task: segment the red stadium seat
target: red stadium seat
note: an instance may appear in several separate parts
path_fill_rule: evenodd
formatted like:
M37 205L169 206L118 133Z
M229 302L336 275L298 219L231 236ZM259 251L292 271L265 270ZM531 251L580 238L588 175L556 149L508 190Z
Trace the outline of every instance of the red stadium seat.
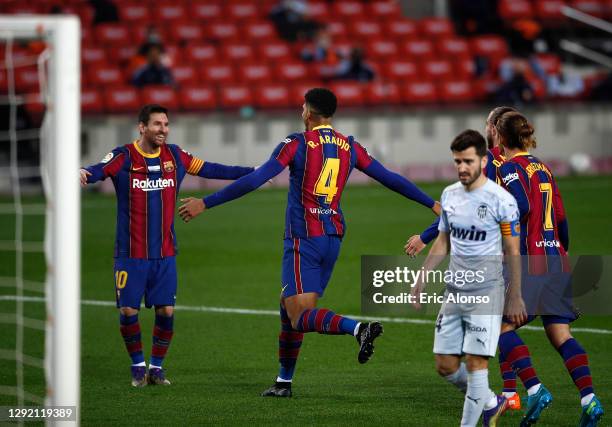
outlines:
M454 35L454 29L453 25L449 19L445 18L429 18L423 19L420 23L420 29L422 36L429 39L431 38L435 39L446 38L450 37Z
M184 6L181 2L174 2L172 3L156 3L152 10L154 15L154 19L161 23L169 23L170 25L174 25L169 21L183 21L188 18L187 11Z
M195 67L189 64L185 63L178 63L171 68L173 79L181 86L188 85L193 85L197 84L199 79L197 71Z
M230 3L226 5L227 15L230 20L238 21L251 20L256 20L259 14L258 9L258 5L254 2L242 2L238 3Z
M401 47L406 55L410 58L416 60L423 61L430 60L434 59L434 51L432 42L425 40L410 40L400 44Z
M100 90L93 88L85 88L81 90L81 110L83 114L90 114L101 113L104 111L103 98L101 94Z
M162 105L172 111L178 109L178 98L175 89L169 86L161 85L151 85L149 86L145 86L141 91L142 103L144 104L153 103Z
M395 105L401 103L401 95L399 87L397 83L379 82L376 81L366 86L366 102L370 105Z
M97 64L106 63L107 57L105 49L101 47L83 46L81 52L82 64L88 66L93 64Z
M393 40L383 39L376 39L378 40L373 40L367 43L366 48L367 56L372 58L376 60L385 60L395 58L398 54L398 49L396 44Z
M408 60L393 60L388 63L386 67L383 68L383 71L387 78L403 83L413 80L419 76L419 73L417 65L415 62Z
M343 19L358 19L365 16L365 10L361 2L357 1L345 0L347 1L338 1L332 3L332 14L337 15Z
M545 98L546 96L546 86L544 82L538 78L528 77L527 79L534 92L534 96L537 100L541 100Z
M338 82L332 83L330 89L334 92L338 99L338 104L340 108L349 107L355 107L364 105L365 101L362 84L355 82L345 81L347 82Z
M313 88L318 87L324 87L325 85L321 82L317 80L312 80L308 81L304 81L298 82L294 84L290 87L290 107L301 108L304 102L304 96L307 91Z
M492 78L482 78L473 82L472 86L474 92L474 96L476 100L483 101L488 100L493 93L499 88L501 83L498 79Z
M6 72L5 70L0 69L0 94L4 94L8 92L8 86Z
M89 81L93 84L100 85L121 85L125 83L125 79L123 74L120 68L116 66L112 65L102 65L100 66L95 66L91 67L88 71L88 77Z
M202 40L204 36L204 31L202 25L197 23L178 23L175 25L170 26L169 31L168 31L170 39L177 43L184 42L198 42Z
M117 46L131 43L131 35L127 26L120 23L100 23L95 28L95 37L98 44L102 46Z
M561 73L561 61L558 55L552 54L539 54L536 56L538 61L540 65L543 69L548 75L555 75Z
M114 47L106 48L107 52L107 57L119 62L121 63L129 61L136 56L137 52L137 46L118 46Z
M437 81L450 79L455 71L451 62L446 60L431 60L425 62L421 64L422 70L422 76L433 81Z
M235 79L233 67L226 63L211 63L207 64L203 64L201 67L201 81L208 83L225 84L234 82Z
M401 16L402 12L400 7L399 2L392 0L380 0L371 2L366 5L366 12L368 16L375 18L384 19L388 19L396 17Z
M564 21L568 19L561 11L563 6L565 5L565 1L561 0L535 0L534 6L535 12L536 17L540 20L545 21L545 23L558 23Z
M184 55L187 61L194 62L202 62L204 61L209 62L218 59L218 52L216 47L208 44L189 44L184 51Z
M150 14L149 6L146 4L127 2L118 2L114 4L116 4L121 21L132 22L136 24L140 23L147 22L151 19Z
M473 58L457 58L459 59L454 61L454 73L455 77L462 79L471 79L475 78L476 68L475 62Z
M222 18L223 14L223 10L221 4L217 3L213 3L206 1L198 1L193 3L191 7L190 16L194 19L198 20L211 21L215 21Z
M331 35L332 39L345 38L347 37L348 33L347 25L341 21L332 21L327 24L327 32Z
M275 40L277 36L276 30L272 24L268 22L252 22L254 23L247 24L243 27L243 31L244 39L252 42L263 43L267 41Z
M38 70L36 66L28 66L26 67L17 67L14 71L14 75L15 89L17 93L38 93L40 90L40 82Z
M471 46L473 54L490 58L496 60L498 60L507 56L509 51L506 40L500 36L496 35L484 35L471 38Z
M603 2L599 0L572 0L568 5L579 10L587 14L600 18L605 18L606 14L605 6Z
M364 40L368 40L374 38L379 38L382 34L382 27L378 22L369 20L360 20L358 21L353 21L351 24L351 33L353 37Z
M329 17L331 10L327 2L319 1L308 2L308 14L314 17L318 20L325 20L328 15Z
M182 109L187 111L215 109L218 105L217 96L216 92L213 88L206 86L185 86L179 92L179 102Z
M533 18L533 12L531 4L528 0L500 0L498 4L498 12L499 16L505 20L511 20Z
M437 52L444 57L455 59L462 58L471 58L471 53L469 44L466 39L458 37L452 37L450 38L444 38L440 40L436 43Z
M291 57L291 51L289 46L287 43L278 41L280 42L275 42L265 43L259 46L259 54L264 58L262 59L277 61L281 62L289 60Z
M280 65L282 66L276 67L276 77L281 80L292 82L306 79L308 76L308 68L304 63L300 62L287 62Z
M223 108L236 108L253 105L253 97L250 88L245 85L228 85L220 87L220 106Z
M226 59L232 61L245 61L253 59L254 55L253 48L251 44L243 43L228 43L223 45L221 51Z
M265 63L245 63L237 67L238 75L241 83L256 83L268 81L271 79L271 71L269 66Z
M454 80L440 83L439 86L439 93L441 101L445 103L466 103L473 102L475 98L471 84L469 80L459 81Z
M238 29L236 25L232 23L215 22L210 24L206 27L208 32L207 36L212 39L218 41L230 42L234 41L238 41L239 37Z
M404 102L409 104L422 103L434 103L438 102L438 96L436 88L434 84L430 82L411 82L404 85L402 89L402 97Z
M385 29L389 37L393 37L401 41L414 38L418 35L417 25L413 21L406 19L397 19L387 23Z
M255 104L257 107L268 108L286 108L291 105L290 92L289 88L285 85L279 84L268 84L264 85L260 85L255 88Z
M138 90L131 86L113 86L104 89L105 112L112 114L117 113L136 113L141 106L142 105Z

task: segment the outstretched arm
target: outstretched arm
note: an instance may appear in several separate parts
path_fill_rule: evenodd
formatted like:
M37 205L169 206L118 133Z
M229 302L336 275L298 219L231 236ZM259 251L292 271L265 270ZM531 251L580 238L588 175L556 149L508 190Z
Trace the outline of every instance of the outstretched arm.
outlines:
M193 198L193 197L182 199L180 200L185 203L179 209L179 214L184 221L188 222L205 210L228 202L243 196L259 187L280 173L285 168L278 160L272 158L248 175L243 176L231 184L215 193L205 197L204 199Z
M181 160L185 167L188 174L208 179L235 180L254 171L254 167L231 166L205 161L178 147L179 149L179 155Z
M438 228L440 220L439 218L436 218L432 224L419 235L414 235L409 238L404 248L407 255L413 257L417 255L425 248L427 244L433 240L438 236L439 232Z
M388 188L433 210L439 215L439 205L429 196L422 191L413 183L404 177L385 168L381 163L374 159L372 159L369 165L363 169L363 172Z
M125 160L125 155L120 148L116 148L106 155L99 163L80 169L80 181L82 186L100 181L105 179L109 176L115 176L121 169Z

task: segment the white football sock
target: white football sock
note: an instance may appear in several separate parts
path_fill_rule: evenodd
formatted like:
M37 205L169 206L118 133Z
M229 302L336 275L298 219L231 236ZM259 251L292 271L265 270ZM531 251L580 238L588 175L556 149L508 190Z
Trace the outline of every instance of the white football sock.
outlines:
M136 367L145 366L146 368L146 364L144 361L136 364L132 364L132 366L138 366Z
M528 388L527 390L528 396L531 396L535 394L539 391L541 387L541 383L539 383L535 385Z
M485 403L496 395L489 389L488 374L488 369L487 369L470 372L466 375L468 376L466 396L464 402L463 413L461 423L461 427L475 427L478 422L483 410Z
M497 401L497 397L494 393L493 396L486 402L484 406L484 410L488 410L493 408L497 406L498 402Z
M585 406L589 404L591 400L595 395L594 393L591 393L581 398L581 406Z
M277 376L276 382L289 383L293 382L292 381L292 379L284 379L279 376Z
M161 366L157 366L155 365L149 364L149 369L153 369L157 368L158 369L162 369L162 367Z
M444 379L454 385L463 393L465 393L467 388L467 371L465 363L461 363L458 370L452 374L445 376Z
M503 395L507 398L513 397L516 393L517 392L503 392Z

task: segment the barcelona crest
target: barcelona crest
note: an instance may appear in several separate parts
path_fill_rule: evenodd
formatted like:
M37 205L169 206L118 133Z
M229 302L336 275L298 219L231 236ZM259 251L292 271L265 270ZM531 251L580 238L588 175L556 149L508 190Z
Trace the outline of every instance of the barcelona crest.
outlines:
M174 171L174 165L172 161L165 161L163 164L163 168L165 172L169 173Z

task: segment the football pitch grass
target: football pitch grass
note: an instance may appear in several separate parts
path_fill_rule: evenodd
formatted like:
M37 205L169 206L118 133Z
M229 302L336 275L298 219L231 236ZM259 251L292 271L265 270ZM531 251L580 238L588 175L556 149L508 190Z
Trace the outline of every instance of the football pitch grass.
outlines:
M117 313L111 305L82 305L82 421L83 425L125 424L277 424L300 425L332 424L438 426L458 426L464 397L435 373L432 351L433 323L385 323L385 333L377 342L375 356L365 365L357 364L357 345L354 337L306 334L297 366L292 399L260 398L259 394L272 383L277 373L277 337L279 328L278 303L286 189L266 189L205 213L187 225L177 218L175 224L180 253L177 259L179 278L177 305L195 307L220 307L255 310L241 314L192 309L175 312L175 334L164 366L173 386L136 389L129 386L129 360L119 333ZM434 218L429 210L377 185L347 188L342 204L348 227L339 259L321 305L342 314L360 314L360 255L401 255L406 238L421 231ZM569 219L572 254L612 254L610 224L612 177L567 178L559 181ZM84 193L82 214L82 299L114 303L112 260L115 225L115 197ZM554 396L552 407L544 412L538 426L576 426L580 415L579 396L557 352L550 346L542 330L525 330L520 334L530 347L537 374ZM608 413L600 425L612 425L612 333L575 332L575 336L588 351L596 391ZM612 317L582 317L573 327L612 330ZM140 316L146 358L150 353L153 311L143 310ZM26 367L26 390L43 395L39 368ZM42 354L42 332L26 332L25 353ZM0 384L14 382L14 362L0 361ZM491 361L489 377L494 391L502 388L496 360ZM43 303L24 303L29 317L43 318ZM519 425L521 413L507 411L499 425ZM433 197L438 198L445 184L428 184L421 187ZM5 343L14 344L14 333L10 326L1 333ZM15 302L0 301L1 312L14 312ZM14 399L0 395L0 405L14 404ZM519 386L524 405L527 396Z

